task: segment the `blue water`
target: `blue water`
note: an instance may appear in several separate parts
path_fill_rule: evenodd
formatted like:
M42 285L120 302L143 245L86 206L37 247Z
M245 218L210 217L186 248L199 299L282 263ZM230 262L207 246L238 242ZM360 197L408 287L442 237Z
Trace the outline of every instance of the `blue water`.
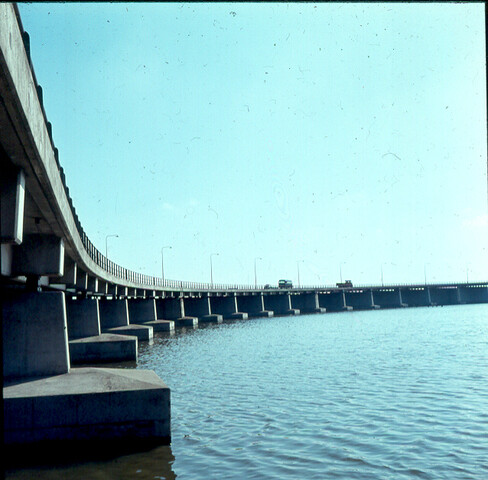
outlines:
M236 321L194 329L179 330L174 335L158 334L152 345L141 345L137 368L154 369L172 390L172 445L141 455L126 456L115 461L78 466L64 470L36 472L36 478L241 479L488 479L488 305L462 306L340 313Z

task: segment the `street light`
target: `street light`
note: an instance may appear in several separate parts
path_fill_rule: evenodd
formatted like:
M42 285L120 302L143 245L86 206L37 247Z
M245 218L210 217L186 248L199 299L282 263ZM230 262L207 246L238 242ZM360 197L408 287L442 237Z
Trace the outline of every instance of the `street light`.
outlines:
M384 285L383 269L383 265L385 264L381 264L381 283L383 287Z
M427 264L424 264L424 279L425 285L427 285L427 281L426 266L430 264L429 263L425 263Z
M304 262L304 260L298 260L297 262L297 266L298 282L298 287L300 287L300 277L299 264L300 262Z
M108 260L108 238L111 237L117 237L118 239L118 235L116 234L109 234L111 235L107 235L105 239L106 249L106 255L105 255Z
M340 282L343 283L342 272L342 265L344 265L344 262L340 263Z
M257 281L256 264L256 260L262 260L262 258L260 257L256 257L254 260L254 268L255 284L255 288L257 288Z
M165 282L164 275L164 257L163 252L165 248L167 248L171 249L173 247L171 246L163 246L161 249L161 255L162 273L162 281L164 286L164 280Z
M217 256L220 254L216 253L212 253L211 255L210 253L210 266L211 284L211 288L213 288L213 273L212 260L212 256Z

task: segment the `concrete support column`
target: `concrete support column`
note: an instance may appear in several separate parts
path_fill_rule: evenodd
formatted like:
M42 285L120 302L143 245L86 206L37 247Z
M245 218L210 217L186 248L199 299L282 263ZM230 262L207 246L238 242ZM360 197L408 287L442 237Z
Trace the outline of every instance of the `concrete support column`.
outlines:
M326 292L318 294L319 302L319 306L327 309L327 311L336 311L352 310L352 307L346 305L346 301L344 291L335 290L337 291Z
M110 300L104 299L99 301L100 318L101 328L102 332L136 336L140 340L151 340L153 337L153 329L151 326L131 324L129 322L129 318L128 299L116 299Z
M302 313L325 313L327 308L320 307L319 304L318 292L307 292L305 293L300 293L291 295L291 302L292 308L296 308Z
M239 311L247 313L249 317L271 317L274 315L273 311L265 310L264 305L264 298L263 294L252 294L248 295L241 295L237 296L237 303Z
M475 303L488 303L488 287L484 286L477 286L474 285L470 286L460 286L460 298L463 304L464 303L470 304Z
M141 324L151 326L154 331L174 331L174 321L170 320L157 319L156 299L152 298L136 298L138 299L128 299L129 317L130 324Z
M157 319L160 319L173 321L175 326L179 327L183 326L188 327L196 327L198 324L198 318L186 315L184 297L164 297L156 300Z
M459 291L457 286L449 286L447 287L431 287L430 290L431 300L434 305L454 305L459 304Z
M156 304L154 300L148 299L129 299L128 304L129 317L130 323L144 323L157 320L156 309Z
M63 292L20 292L7 290L1 293L3 352L3 371L4 379L64 374L68 372L70 363L68 345L65 299Z
M298 309L293 309L291 305L291 299L289 293L285 293L283 294L265 294L263 298L264 298L264 304L265 308L273 311L275 315L293 315L301 313Z
M211 307L211 311L215 313L220 314L226 319L248 319L248 314L244 312L238 312L237 297L234 293L227 295L210 297Z
M402 297L405 302L411 307L420 306L431 306L431 300L429 292L427 287L407 287L402 290Z
M373 297L373 305L377 305L381 308L399 308L407 305L402 303L402 298L400 289L390 288L383 288L372 291Z
M99 310L99 299L73 299L68 297L66 300L70 358L71 364L96 362L95 363L122 361L137 361L137 354L138 338L134 336L123 335L110 333L101 333Z
M373 295L371 290L354 290L345 292L346 304L352 306L354 310L359 309L373 309L378 307L373 303Z
M101 334L99 307L97 299L73 299L67 296L66 300L68 335L69 340L93 336L97 336Z
M223 316L219 314L213 314L211 309L210 298L208 295L204 295L201 297L193 297L185 298L185 310L189 316L197 317L200 322L212 322L221 323L223 319Z

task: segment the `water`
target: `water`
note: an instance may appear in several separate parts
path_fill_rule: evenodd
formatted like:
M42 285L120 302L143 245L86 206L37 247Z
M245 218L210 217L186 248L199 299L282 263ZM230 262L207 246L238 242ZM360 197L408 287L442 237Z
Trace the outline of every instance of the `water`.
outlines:
M128 455L113 460L58 468L28 469L10 472L7 478L190 479L488 479L488 305L461 306L358 312L237 321L169 334L158 334L152 345L141 345L138 368L154 369L172 389L172 445L141 454Z

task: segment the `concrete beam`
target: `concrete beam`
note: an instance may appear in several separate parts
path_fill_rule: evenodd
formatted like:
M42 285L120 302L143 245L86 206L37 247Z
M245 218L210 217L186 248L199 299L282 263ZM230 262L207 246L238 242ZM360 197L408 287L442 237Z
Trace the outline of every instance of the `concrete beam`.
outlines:
M11 165L7 160L2 159L0 165L2 171L0 177L0 243L9 243L18 245L22 243L23 239L23 228L25 195L25 177L24 172L20 169Z
M24 236L22 244L13 247L12 270L12 275L55 276L62 276L64 272L64 243L62 239L53 235L43 234L29 234Z

